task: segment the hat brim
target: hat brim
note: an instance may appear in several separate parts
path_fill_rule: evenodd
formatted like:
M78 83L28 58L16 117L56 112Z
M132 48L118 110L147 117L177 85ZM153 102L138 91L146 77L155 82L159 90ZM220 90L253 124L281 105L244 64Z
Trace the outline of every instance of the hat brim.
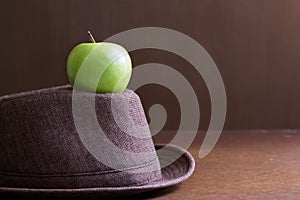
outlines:
M161 163L170 161L172 156L180 156L177 160L162 169L162 176L161 180L149 183L149 184L139 186L117 187L76 188L68 189L50 189L28 188L18 188L0 187L0 194L8 195L11 194L15 195L44 196L42 197L49 196L72 197L78 197L78 195L86 197L104 197L135 194L168 187L176 185L184 181L189 178L192 174L194 170L195 166L195 162L191 154L187 151L179 147L173 145L169 145L165 146L160 144L161 145L155 145L155 148L158 149L164 147L165 150L170 151L170 154L162 155L158 156Z

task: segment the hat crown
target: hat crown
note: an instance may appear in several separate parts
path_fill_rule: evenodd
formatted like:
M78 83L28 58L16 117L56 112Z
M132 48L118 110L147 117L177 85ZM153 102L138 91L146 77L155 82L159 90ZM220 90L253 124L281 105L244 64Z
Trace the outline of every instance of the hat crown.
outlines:
M117 170L105 165L94 157L88 150L78 134L74 121L72 110L72 88L69 86L61 86L0 97L0 131L1 129L0 152L0 186L6 186L52 188L81 188L88 187L141 185L161 179L160 170L142 173L131 173L134 168L141 168L145 166L159 168L159 162L157 156L144 158L138 155L138 153L149 152L155 152L154 146L140 99L133 91L127 90L125 92L117 94L95 94L95 110L98 120L100 126L109 140L117 147L126 151L136 153L137 156L128 160L114 160L114 162L121 162L125 165L123 170ZM149 135L149 137L141 138L126 134L126 132L120 128L114 119L111 107L111 101L113 97L123 100L118 103L129 102L128 106L119 105L119 108L125 107L130 114L131 122L138 126L130 126L129 131L135 132L143 130L143 135ZM82 92L82 98L88 97L91 93ZM101 141L99 141L99 149L102 150ZM113 157L112 155L111 159L120 159L120 157ZM145 127L139 130L138 127ZM133 159L137 163L132 163ZM124 121L125 124L130 122Z

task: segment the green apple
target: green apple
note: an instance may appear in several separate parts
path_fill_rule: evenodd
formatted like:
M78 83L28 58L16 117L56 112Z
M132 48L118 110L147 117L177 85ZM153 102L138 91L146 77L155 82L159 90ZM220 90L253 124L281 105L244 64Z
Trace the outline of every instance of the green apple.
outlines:
M92 43L82 43L74 47L71 51L68 57L67 62L67 73L70 83L78 89L84 90L89 92L104 93L123 92L127 86L129 82L131 76L132 68L131 60L129 55L125 48L117 44L112 43L102 42L96 43L92 35L88 32L90 36Z

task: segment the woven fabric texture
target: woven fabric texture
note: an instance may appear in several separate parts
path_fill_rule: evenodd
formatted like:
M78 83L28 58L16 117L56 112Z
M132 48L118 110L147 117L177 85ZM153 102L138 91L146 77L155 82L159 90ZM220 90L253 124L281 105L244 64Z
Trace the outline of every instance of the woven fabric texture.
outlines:
M72 112L72 88L69 86L62 86L0 97L0 129L1 133L0 148L0 186L5 187L48 188L79 188L102 187L139 186L162 180L160 170L142 173L131 173L132 168L125 170L115 170L103 164L96 159L91 154L86 148L80 139L74 123ZM155 151L154 145L147 124L142 105L138 96L133 91L127 90L120 94L99 94L95 95L95 109L99 124L109 140L116 146L129 152L151 152ZM114 120L114 117L111 111L111 99L113 95L117 95L118 103L118 109L127 108L130 114L130 118L134 124L145 127L144 135L149 134L150 137L144 138L139 138L125 133ZM125 169L127 164L136 168L140 168L152 166L157 167L159 163L157 156L146 158L139 158L119 160L113 162L123 162ZM84 100L90 94L83 92L81 98ZM135 126L129 126L129 131L136 132ZM129 106L122 105L125 101L129 101ZM120 157L113 157L109 159L120 159ZM124 125L128 122L123 121Z

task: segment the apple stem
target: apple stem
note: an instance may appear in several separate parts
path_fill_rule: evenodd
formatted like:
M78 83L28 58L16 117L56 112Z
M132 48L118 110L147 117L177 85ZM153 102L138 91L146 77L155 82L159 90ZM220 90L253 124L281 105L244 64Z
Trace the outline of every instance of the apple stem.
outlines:
M88 32L89 37L91 41L91 42L96 43L96 42L93 36L89 30Z

